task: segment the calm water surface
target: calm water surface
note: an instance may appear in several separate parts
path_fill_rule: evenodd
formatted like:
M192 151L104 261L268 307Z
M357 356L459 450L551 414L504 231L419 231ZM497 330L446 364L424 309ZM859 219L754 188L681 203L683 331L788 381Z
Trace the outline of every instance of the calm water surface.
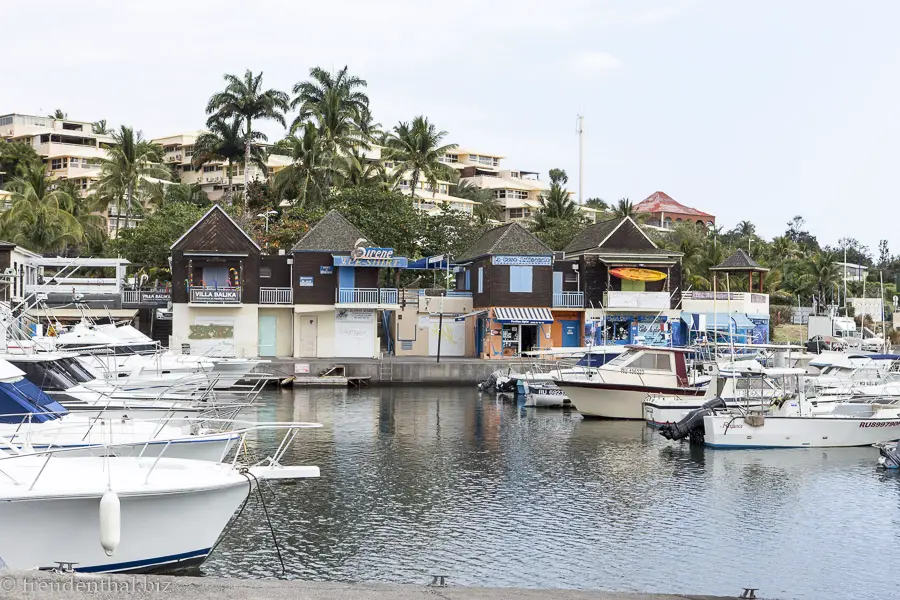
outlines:
M890 598L898 590L894 566L900 535L900 476L875 470L876 449L711 450L666 441L641 423L584 420L576 413L522 408L464 388L397 388L367 390L287 390L268 393L254 415L261 420L318 421L325 428L300 435L288 462L321 466L322 478L266 490L267 503L287 567L287 577L321 580L426 583L433 573L447 574L454 585L505 586L734 594L747 585L760 588L767 598ZM207 574L243 577L280 577L277 555L259 503L252 501L202 570ZM265 434L255 444L259 452L275 447L275 434Z

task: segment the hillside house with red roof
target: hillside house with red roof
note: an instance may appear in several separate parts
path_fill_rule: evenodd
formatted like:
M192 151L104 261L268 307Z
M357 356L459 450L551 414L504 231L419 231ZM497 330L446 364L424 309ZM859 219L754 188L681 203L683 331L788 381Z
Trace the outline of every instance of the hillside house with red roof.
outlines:
M715 226L715 216L681 204L662 191L658 191L634 206L636 212L647 215L645 223L651 226L666 229L672 228L683 222L695 222L702 225Z

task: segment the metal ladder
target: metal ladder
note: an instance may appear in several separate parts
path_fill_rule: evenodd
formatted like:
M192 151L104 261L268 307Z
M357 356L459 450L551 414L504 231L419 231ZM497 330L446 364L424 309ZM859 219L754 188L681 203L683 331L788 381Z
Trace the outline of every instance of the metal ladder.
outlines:
M388 383L392 384L393 380L393 361L388 357L382 355L379 362L379 383Z

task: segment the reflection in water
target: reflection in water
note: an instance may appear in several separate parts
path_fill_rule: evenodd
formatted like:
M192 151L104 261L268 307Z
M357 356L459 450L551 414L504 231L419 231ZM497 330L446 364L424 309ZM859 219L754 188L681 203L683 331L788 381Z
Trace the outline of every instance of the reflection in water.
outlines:
M731 594L746 586L759 587L767 597L827 598L882 598L895 590L891 569L876 566L882 552L893 552L900 530L900 477L877 473L873 448L788 450L711 450L666 441L641 423L584 420L575 412L527 410L463 388L398 388L375 390L281 390L269 393L254 415L258 419L319 421L325 428L300 435L289 461L321 466L321 479L264 490L291 578L426 583L431 573L447 573L455 585L542 587ZM275 577L278 561L262 512L253 500L203 569L204 573L245 577ZM261 433L252 449L261 454L277 445L276 433Z

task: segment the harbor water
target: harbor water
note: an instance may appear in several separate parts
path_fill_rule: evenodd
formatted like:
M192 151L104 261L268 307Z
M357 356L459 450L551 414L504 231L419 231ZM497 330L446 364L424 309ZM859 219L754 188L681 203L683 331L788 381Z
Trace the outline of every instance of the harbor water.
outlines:
M202 570L203 574L236 577L283 577L325 581L424 583L440 573L455 585L557 588L733 595L745 587L759 588L764 597L812 599L888 598L897 590L893 560L900 545L900 474L876 470L877 451L872 448L779 450L712 450L666 441L642 423L585 420L576 412L527 408L466 388L395 388L354 390L302 389L268 391L251 413L261 420L321 421L325 428L301 433L290 457L291 462L321 466L321 479L263 490L286 569L284 576L260 502L253 496ZM251 445L250 452L264 453L278 443L269 431Z

